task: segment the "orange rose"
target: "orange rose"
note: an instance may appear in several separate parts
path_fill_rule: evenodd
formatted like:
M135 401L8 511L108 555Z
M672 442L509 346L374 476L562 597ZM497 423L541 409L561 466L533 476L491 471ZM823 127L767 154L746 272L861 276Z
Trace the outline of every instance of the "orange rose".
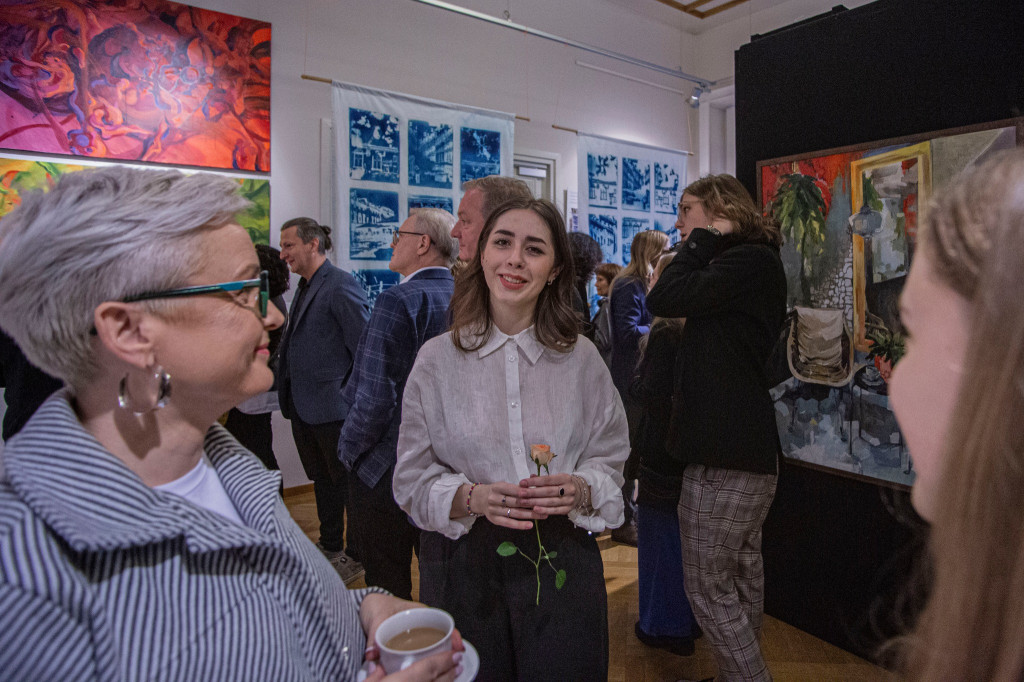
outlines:
M550 446L545 444L532 444L530 447L530 456L534 463L539 467L547 467L550 462L556 455L550 450Z

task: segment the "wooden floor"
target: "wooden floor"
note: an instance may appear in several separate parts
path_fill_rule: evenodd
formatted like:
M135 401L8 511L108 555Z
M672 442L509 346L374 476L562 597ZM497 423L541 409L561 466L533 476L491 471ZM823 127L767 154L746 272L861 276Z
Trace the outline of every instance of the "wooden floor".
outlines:
M682 679L699 680L714 675L716 670L712 654L704 639L698 640L695 655L685 658L645 646L634 637L634 624L638 618L638 595L636 549L613 542L607 534L598 539L604 563L609 606L610 661L609 680L615 682L672 682ZM773 618L765 616L762 637L762 648L775 682L897 682L897 677L853 655ZM293 517L310 538L316 541L318 524L312 491L286 495L286 503ZM418 572L414 558L413 569L414 599L418 590ZM366 586L360 580L350 587Z

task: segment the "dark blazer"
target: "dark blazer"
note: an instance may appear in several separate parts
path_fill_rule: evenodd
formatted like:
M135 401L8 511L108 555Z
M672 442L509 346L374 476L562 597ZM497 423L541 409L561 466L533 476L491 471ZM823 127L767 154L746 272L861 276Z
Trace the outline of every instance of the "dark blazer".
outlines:
M769 395L766 365L780 331L786 312L786 279L778 249L764 244L735 244L704 229L694 229L647 297L647 308L658 317L687 317L675 366L671 425L666 444L668 453L684 464L695 463L759 473L776 473L780 449L774 406Z
M348 469L355 472L368 487L373 488L396 462L402 400L407 379L419 350L426 341L444 332L448 326L448 308L455 284L451 272L441 268L433 268L415 274L407 281L384 291L377 298L369 321L360 339L353 373L344 392L345 402L352 405L339 437L338 456Z
M369 315L369 306L364 291L352 275L336 267L328 260L321 265L309 280L306 291L302 294L303 279L293 301L289 323L282 340L278 370L278 387L282 413L288 419L297 418L310 425L345 420L351 404L343 398L342 391L350 375L359 339Z
M611 310L612 344L610 370L613 381L625 404L628 399L630 384L635 371L639 355L638 346L640 339L649 332L652 316L645 304L645 286L639 279L633 278L617 279L613 284L609 299Z

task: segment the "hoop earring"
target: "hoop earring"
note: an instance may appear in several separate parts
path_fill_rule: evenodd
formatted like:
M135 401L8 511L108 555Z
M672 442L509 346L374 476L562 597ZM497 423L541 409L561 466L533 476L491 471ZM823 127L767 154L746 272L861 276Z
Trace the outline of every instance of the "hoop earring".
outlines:
M118 404L120 408L131 412L134 416L138 417L165 407L169 401L171 394L171 376L158 364L152 375L158 382L156 399L153 406L140 410L136 408L135 401L131 396L127 385L128 373L119 381L117 397Z

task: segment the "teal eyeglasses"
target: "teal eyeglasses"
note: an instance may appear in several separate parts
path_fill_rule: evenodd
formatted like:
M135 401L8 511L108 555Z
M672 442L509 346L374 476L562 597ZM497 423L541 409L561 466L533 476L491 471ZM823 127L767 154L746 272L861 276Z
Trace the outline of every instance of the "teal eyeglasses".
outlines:
M259 277L255 279L242 280L206 285L194 286L162 291L150 292L129 296L121 300L125 302L133 302L163 298L169 298L220 293L223 292L232 293L255 287L259 288L258 299L258 311L262 319L267 316L269 297L269 272L265 270L260 272Z

